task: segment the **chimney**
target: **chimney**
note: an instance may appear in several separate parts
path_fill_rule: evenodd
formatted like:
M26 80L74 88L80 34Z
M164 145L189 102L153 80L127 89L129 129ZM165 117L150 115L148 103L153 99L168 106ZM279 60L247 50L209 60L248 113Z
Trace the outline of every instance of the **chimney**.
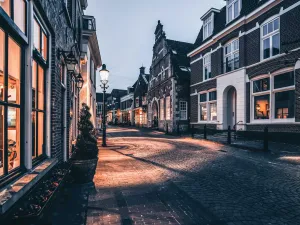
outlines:
M145 67L142 66L140 69L140 74L143 75L145 74Z

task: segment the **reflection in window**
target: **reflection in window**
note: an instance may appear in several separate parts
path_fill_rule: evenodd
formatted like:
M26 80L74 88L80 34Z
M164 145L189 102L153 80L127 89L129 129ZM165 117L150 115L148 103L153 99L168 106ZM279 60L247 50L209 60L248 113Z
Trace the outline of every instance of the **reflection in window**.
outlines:
M38 68L38 109L43 110L44 110L44 71L42 67L40 65Z
M216 121L217 119L217 103L211 103L210 106L210 120L212 121Z
M294 74L293 70L292 72L290 72L280 75L274 77L274 87L275 89L280 88L291 86L293 86L295 83Z
M275 93L275 118L279 119L294 118L295 114L295 106L294 108L295 100L295 92L293 89L292 91L288 91Z
M270 78L263 78L265 79L258 80L253 82L253 91L254 93L259 92L267 91L270 90Z
M40 52L40 35L41 37L40 32L41 32L40 27L36 19L34 19L34 46L36 50Z
M39 156L43 154L44 144L44 133L43 135L44 131L44 114L43 112L39 112L38 115L38 126L37 130L38 134L38 156Z
M14 0L14 21L18 27L19 27L22 32L25 33L26 14L26 4L24 0Z
M4 32L0 29L0 100L4 101L4 75L5 57L5 36Z
M270 111L269 109L270 103L270 96L268 95L263 95L261 96L255 96L254 99L254 119L269 119L269 115Z
M35 158L36 156L36 150L35 152L36 146L36 133L37 135L36 128L36 112L32 112L31 114L32 120L32 158Z
M200 94L200 102L206 102L207 100L207 94L206 93L204 94Z
M20 104L20 83L21 63L21 49L14 40L9 37L8 45L9 47L8 62L8 76L9 74L8 81L8 102L11 103Z
M8 128L7 132L8 156L8 170L10 171L20 166L20 109L18 108L8 107L8 113L7 122Z
M0 176L4 175L4 107L2 106L0 106Z
M207 119L207 108L206 104L201 104L200 107L200 120L202 121L206 121Z

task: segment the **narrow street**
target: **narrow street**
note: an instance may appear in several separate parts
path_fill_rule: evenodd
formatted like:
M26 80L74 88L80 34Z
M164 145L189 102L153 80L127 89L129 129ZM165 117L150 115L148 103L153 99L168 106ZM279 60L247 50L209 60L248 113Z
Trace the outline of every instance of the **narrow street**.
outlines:
M98 167L94 179L96 191L90 194L88 202L86 225L111 224L194 224L198 225L207 224L217 225L226 224L232 225L245 224L257 225L268 224L299 224L300 216L300 183L299 156L290 156L274 157L269 154L252 152L206 141L168 136L156 131L121 128L109 128L108 133L108 148L100 148Z

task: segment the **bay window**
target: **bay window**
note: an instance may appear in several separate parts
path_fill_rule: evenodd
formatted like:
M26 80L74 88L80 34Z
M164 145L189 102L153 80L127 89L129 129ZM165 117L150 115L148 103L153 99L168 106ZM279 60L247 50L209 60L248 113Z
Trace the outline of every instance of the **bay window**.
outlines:
M262 60L265 59L278 55L280 52L280 31L279 18L277 18L263 24L261 28L261 35L262 39L261 40L262 44L261 55Z
M279 74L273 75L268 75L267 77L252 81L252 97L253 119L257 121L261 120L268 121L289 121L293 122L295 117L295 82L294 71L290 71Z
M187 112L187 102L185 101L180 101L179 104L180 116L180 120L186 120L188 119L187 114L188 110Z
M231 22L233 20L239 16L240 14L241 9L242 5L241 4L241 0L227 0L227 4L226 8L227 14L227 23Z
M224 71L225 73L230 72L239 68L239 39L237 39L233 40L224 46Z
M14 22L19 28L23 33L26 33L26 12L27 2L24 0L0 0L0 5L9 17L13 18Z
M212 92L207 92L199 94L199 121L217 121L217 92L215 91L210 91Z
M207 55L203 57L203 80L206 80L211 78L211 54L207 54Z

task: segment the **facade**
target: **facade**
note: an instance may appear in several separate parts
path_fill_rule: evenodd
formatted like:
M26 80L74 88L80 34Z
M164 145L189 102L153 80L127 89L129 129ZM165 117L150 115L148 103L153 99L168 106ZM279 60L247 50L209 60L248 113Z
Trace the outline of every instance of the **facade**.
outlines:
M136 82L132 87L128 87L127 90L127 95L123 96L120 100L121 104L121 123L130 125L134 125L135 123L134 118L135 120L134 107L134 92L136 84Z
M77 137L78 103L78 92L77 79L81 69L80 61L82 44L83 11L87 6L87 1L81 0L52 1L46 0L27 1L23 0L1 0L0 5L0 111L0 188L1 192L0 199L0 217L4 214L44 176L54 165L68 160L71 154L71 142ZM69 70L70 60L76 60L77 68Z
M191 124L200 128L207 124L211 129L224 130L229 126L239 131L262 131L266 125L272 133L281 132L300 133L300 76L299 72L300 62L300 28L300 4L298 0L283 1L279 0L246 1L240 0L226 1L226 6L220 10L212 8L206 14L202 16L203 24L194 46L194 50L189 53L192 74L190 88L191 112Z
M108 97L107 102L107 114L108 122L111 123L115 124L119 124L121 120L121 111L120 107L121 97L125 96L127 93L127 91L125 90L117 89L113 89L110 96Z
M80 107L82 103L87 104L90 108L91 116L92 114L91 120L93 123L94 127L96 127L96 83L97 69L101 67L102 65L101 57L97 38L96 31L96 22L94 17L92 16L83 15L82 43L81 59L84 63L81 68L81 73L84 80L83 87L80 92Z
M103 108L103 93L96 93L96 126L94 126L98 129L102 128L102 124ZM105 96L105 102L107 102L107 100L111 95L110 93L106 93Z
M157 127L161 130L167 130L167 126L170 132L177 130L177 124L183 129L187 129L189 124L189 91L188 89L190 85L190 63L186 53L191 52L193 45L188 43L171 40L166 38L166 35L163 29L163 26L159 20L155 32L155 43L153 47L153 55L152 64L150 70L150 74L147 97L148 109L148 127Z
M149 79L149 74L145 74L145 67L141 67L140 69L140 73L135 87L134 94L134 117L135 125L141 127L146 127L148 126L147 109L147 95Z

